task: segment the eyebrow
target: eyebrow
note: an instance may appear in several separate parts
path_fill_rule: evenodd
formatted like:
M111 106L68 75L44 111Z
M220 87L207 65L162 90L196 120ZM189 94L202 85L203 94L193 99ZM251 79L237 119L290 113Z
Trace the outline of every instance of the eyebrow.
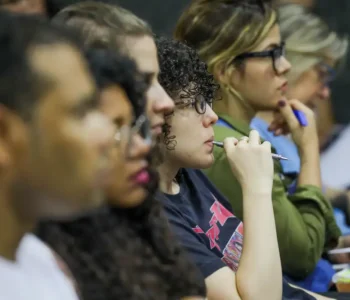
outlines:
M271 49L281 46L281 42L279 43L274 42L272 43L271 43L267 46L263 49L265 50Z

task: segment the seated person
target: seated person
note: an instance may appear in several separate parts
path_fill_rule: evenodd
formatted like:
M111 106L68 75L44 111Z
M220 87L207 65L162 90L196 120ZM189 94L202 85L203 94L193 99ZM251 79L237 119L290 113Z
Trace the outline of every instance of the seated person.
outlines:
M198 266L205 278L209 300L252 299L281 299L283 285L283 299L329 299L322 296L305 292L300 289L294 288L282 280L281 267L271 195L273 175L273 165L270 146L268 142L261 143L257 131L251 131L249 138L245 137L239 141L233 138L225 138L224 145L229 166L236 176L242 186L245 226L235 215L228 201L198 169L210 167L214 163L213 148L214 133L213 126L218 118L211 107L217 87L212 76L207 73L206 65L200 61L196 51L179 42L161 38L157 43L161 71L159 79L162 85L174 100L175 106L174 112L166 118L166 125L158 146L161 159L158 169L161 178L160 187L162 193L158 196L164 206L171 226Z
M0 164L1 170L0 225L0 299L23 300L78 300L78 295L71 282L72 278L61 260L41 241L30 233L41 220L70 220L88 213L102 205L102 187L109 180L113 132L114 127L103 114L97 111L97 103L95 95L95 86L77 45L66 32L34 17L24 16L10 16L0 11L0 87Z

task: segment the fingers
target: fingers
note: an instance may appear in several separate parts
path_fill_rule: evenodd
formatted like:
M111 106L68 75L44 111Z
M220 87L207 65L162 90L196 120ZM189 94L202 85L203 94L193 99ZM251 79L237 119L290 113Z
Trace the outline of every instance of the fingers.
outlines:
M298 127L299 127L299 123L296 117L295 116L292 108L287 101L283 100L280 100L278 104L279 106L279 110L281 114L284 118L287 123L288 123L289 127L292 131Z
M313 113L313 111L308 107L304 104L299 101L300 100L293 99L288 101L290 105L293 109L296 109L302 111L306 113L311 113L309 112Z
M253 145L259 145L260 143L260 136L258 132L259 131L253 130L252 130L249 135L249 143Z
M237 145L238 141L237 139L232 137L227 137L229 138L225 138L223 142L223 145L226 152L232 151L233 148Z
M271 152L271 143L267 141L264 141L261 145L261 146L270 152Z
M258 131L254 130L252 130L249 135L249 138L245 136L241 137L240 140L236 140L238 139L232 137L228 138L226 138L223 142L225 150L228 150L233 148L238 145L244 145L248 144L253 145L260 145L261 141Z

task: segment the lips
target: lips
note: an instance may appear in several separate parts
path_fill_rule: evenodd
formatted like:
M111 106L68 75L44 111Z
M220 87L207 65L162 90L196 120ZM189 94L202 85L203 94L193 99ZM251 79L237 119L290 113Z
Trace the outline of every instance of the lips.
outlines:
M283 82L285 83L281 85L279 89L280 90L284 92L286 92L288 88L288 81L285 81L287 82Z
M148 183L149 183L150 179L150 175L147 169L143 169L141 170L131 177L131 180L135 183L140 185L144 185Z
M161 122L151 127L153 135L157 135L157 136L161 134L162 133L162 129L164 124L164 122Z
M212 137L208 139L205 143L212 143L214 140L214 136L212 136Z

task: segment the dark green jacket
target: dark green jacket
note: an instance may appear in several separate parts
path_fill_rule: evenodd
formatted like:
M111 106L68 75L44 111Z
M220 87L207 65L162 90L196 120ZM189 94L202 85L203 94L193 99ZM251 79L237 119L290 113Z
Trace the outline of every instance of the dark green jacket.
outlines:
M334 219L332 207L324 197L320 188L309 185L299 186L294 195L288 195L287 188L289 183L282 175L282 170L280 162L276 161L274 165L274 177L272 197L280 252L282 263L282 268L284 273L296 279L300 279L304 278L313 271L324 250L335 246L340 235L340 231L337 226ZM243 220L243 212L242 193L240 185L232 173L224 152L222 148L214 147L215 164L205 172L210 179L216 186L229 200L236 216ZM215 139L222 142L226 137L234 137L239 139L243 136L248 136L250 131L249 125L238 122L226 115L220 115L220 117L232 125L233 129L218 125L214 125Z

